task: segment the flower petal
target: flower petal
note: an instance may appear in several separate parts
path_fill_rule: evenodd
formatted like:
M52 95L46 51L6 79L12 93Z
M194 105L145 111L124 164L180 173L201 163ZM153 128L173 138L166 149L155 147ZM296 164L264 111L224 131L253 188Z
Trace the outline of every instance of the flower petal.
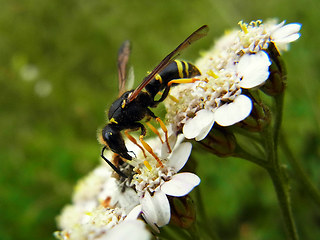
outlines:
M286 37L284 37L275 41L277 44L282 43L289 43L295 41L299 38L300 38L300 33L297 33L290 35Z
M221 126L229 126L241 121L247 117L251 112L252 108L252 103L250 98L244 95L238 95L234 100L234 101L228 104L225 104L218 108L214 113L214 117L216 122Z
M208 133L212 127L213 123L214 125L214 120L213 116L214 116L213 112L210 111L205 109L202 109L196 113L196 116L192 119L188 120L185 124L183 128L183 133L186 138L189 139L195 138L199 136L203 139ZM206 135L203 137L204 133Z
M126 217L124 221L133 220L137 219L141 212L141 205L138 205L132 209Z
M271 36L275 41L276 42L284 42L288 43L294 41L300 37L300 34L297 33L300 31L302 24L298 23L290 23L292 24L288 24L278 29L274 32L273 32ZM293 35L295 35L295 37L289 37Z
M200 132L195 138L196 141L200 141L204 139L208 134L211 130L212 127L214 123L214 119L212 119L212 124L209 124L200 131ZM213 112L212 115L213 116L214 116Z
M199 185L200 181L201 181L199 177L195 174L186 172L187 173L180 173L173 176L172 179L166 182L161 186L161 190L168 195L173 196L179 197L184 196L190 192L195 186Z
M173 167L176 171L177 173L180 169L181 170L188 160L189 157L191 153L192 148L192 144L189 142L183 142L175 149L170 157L168 164L168 166Z
M170 212L170 205L165 193L161 191L156 191L152 197L148 191L144 194L146 195L141 199L142 211L146 219L146 221L155 224L160 227L161 227L169 223L171 215Z
M147 230L145 225L143 221L139 220L131 220L129 221L123 222L119 224L114 227L109 231L108 232L106 238L100 238L98 239L113 240L124 239L128 239L128 236L130 236L130 240L146 240L151 239L151 235L149 231Z
M240 60L238 64L237 65L237 70L239 77L243 79L240 81L239 86L246 89L252 88L260 85L267 80L267 79L269 75L269 67L271 64L271 62L266 52L262 51L257 52L259 53L253 54L246 54L240 58Z

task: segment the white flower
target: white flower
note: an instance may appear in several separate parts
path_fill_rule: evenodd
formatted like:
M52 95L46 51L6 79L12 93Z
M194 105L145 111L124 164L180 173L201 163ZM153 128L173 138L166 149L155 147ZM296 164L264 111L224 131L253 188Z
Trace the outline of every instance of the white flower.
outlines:
M138 229L141 224L137 219L141 213L147 222L157 231L157 227L163 226L169 223L170 219L170 206L167 195L180 197L187 194L196 186L200 183L199 177L192 173L178 173L183 167L187 161L191 152L192 144L187 142L183 143L184 138L182 134L178 138L170 130L169 141L172 152L170 152L166 142L161 143L159 138L151 139L146 141L151 147L159 158L157 161L154 157L148 154L146 158L139 147L131 142L126 143L129 150L134 152L137 157L125 164L118 166L128 169L131 164L132 172L132 176L123 182L114 177L113 170L104 163L89 174L76 185L72 203L66 206L58 218L58 225L61 230L55 233L56 237L60 239L115 239L136 226ZM150 235L145 229L140 227L141 229L130 235L130 239L148 239ZM111 152L107 151L105 156L111 159ZM130 223L123 223L130 220Z
M124 239L121 237L128 233L130 235L130 239L151 239L151 234L147 230L145 224L141 220L136 219L140 215L141 209L140 205L133 209L130 213L126 215L122 209L118 208L105 208L101 206L95 209L91 212L86 213L88 219L84 222L76 222L71 226L60 231L55 232L55 236L59 239L66 240L86 240L84 239L100 240L104 239L107 240L120 239ZM68 218L66 211L61 217ZM133 232L129 232L134 228L135 229ZM74 217L71 215L70 218Z
M299 38L299 32L301 24L292 24L284 25L284 22L277 24L273 21L263 23L259 20L248 24L241 22L239 23L241 30L231 31L219 40L212 49L196 62L196 66L201 70L202 74L195 83L185 84L180 84L172 88L170 94L179 102L174 102L168 97L165 102L167 110L167 119L173 124L177 126L177 131L181 130L186 138L190 139L194 138L199 141L205 138L215 123L221 126L229 126L241 121L250 115L252 108L252 103L250 98L243 93L243 89L248 90L262 86L269 77L269 68L271 61L267 53L269 41L273 41L280 50L286 50L289 43Z
M167 195L177 197L185 196L196 186L200 183L200 178L196 175L192 173L178 173L183 167L187 161L191 152L192 146L189 142L180 142L183 140L182 136L175 142L175 135L171 135L169 138L173 151L168 155L167 151L163 150L166 143L161 146L159 139L155 139L147 142L154 147L152 147L162 163L161 167L154 157L148 156L145 160L142 156L142 153L136 153L137 157L132 164L136 166L134 170L138 172L133 175L130 185L136 189L137 193L140 197L140 201L142 208L142 214L147 222L157 231L157 227L161 227L169 223L171 214L170 213L170 206Z

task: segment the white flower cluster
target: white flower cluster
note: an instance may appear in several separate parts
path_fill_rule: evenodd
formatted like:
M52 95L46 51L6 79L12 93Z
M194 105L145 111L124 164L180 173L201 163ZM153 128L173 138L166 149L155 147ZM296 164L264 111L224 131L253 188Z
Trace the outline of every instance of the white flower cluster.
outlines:
M137 196L133 189L126 189L123 192L117 179L113 177L113 171L104 164L96 168L96 169L76 185L73 197L73 204L68 205L63 209L62 213L58 218L58 227L63 230L55 232L55 236L59 239L66 240L97 239L119 239L119 236L126 236L130 235L132 239L150 239L150 234L147 230L144 223L137 219L141 211L141 207ZM136 231L132 232L133 228Z
M159 138L149 139L146 143L153 152L145 151L131 142L126 143L128 150L134 153L135 158L119 166L120 170L124 172L130 171L130 176L124 180L113 173L111 168L104 163L93 171L76 186L72 204L65 207L62 213L58 218L58 225L61 230L55 233L56 237L63 240L82 239L150 239L151 235L142 218L157 232L159 228L169 223L171 216L170 197L179 197L187 195L190 191L200 183L200 178L193 173L187 172L179 173L188 160L192 147L191 143L184 142L185 138L200 140L206 137L215 122L222 126L229 126L243 120L250 114L252 107L251 99L244 94L243 90L261 86L269 78L269 68L271 62L266 51L270 42L274 42L280 51L287 49L289 43L299 38L300 24L276 24L272 22L264 24L258 21L247 24L240 22L241 31L233 31L229 33L216 43L215 47L207 52L196 64L203 74L199 77L200 81L188 84L180 84L172 89L170 93L179 103L167 98L166 102L167 114L167 119L171 122L173 131L169 134L169 143L163 142ZM107 158L112 160L112 154L109 150ZM177 129L184 133L176 136Z
M166 143L161 143L159 138L151 139L147 142L155 152L162 164L161 166L156 159L148 154L146 158L140 148L129 142L127 144L128 149L134 151L137 157L129 163L133 168L133 177L127 179L122 182L113 175L111 168L104 163L97 168L76 186L73 198L73 204L66 206L58 219L58 224L61 231L55 233L56 237L64 240L71 239L112 239L109 234L118 231L118 236L125 231L131 239L149 239L150 235L146 229L142 221L138 220L140 213L148 224L156 231L161 227L169 223L171 215L169 201L166 195L179 197L186 195L196 186L200 183L200 178L196 175L192 173L178 173L188 160L192 148L191 143L183 142L182 134L178 141L174 134L169 137L170 146L174 149L169 153ZM130 233L125 229L129 229L136 224L135 233Z
M172 89L170 93L174 98L167 98L165 103L168 112L167 119L172 123L177 126L178 130L182 129L184 136L189 139L194 138L199 141L205 138L215 122L221 126L229 126L241 121L247 117L251 112L252 108L252 102L250 98L243 93L243 89L250 89L262 86L269 76L269 68L271 62L266 51L270 42L273 42L280 51L288 49L288 43L294 41L300 37L299 31L302 25L297 23L285 25L285 22L278 24L272 21L264 24L260 21L254 21L249 24L238 22L242 30L235 30L228 33L217 42L214 47L210 50L200 59L196 62L196 66L201 70L202 74L199 78L201 80L188 84L181 84Z

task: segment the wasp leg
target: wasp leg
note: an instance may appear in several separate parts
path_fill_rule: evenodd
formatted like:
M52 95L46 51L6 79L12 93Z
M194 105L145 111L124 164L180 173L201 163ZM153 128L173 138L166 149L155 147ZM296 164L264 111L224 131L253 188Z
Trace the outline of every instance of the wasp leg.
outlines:
M128 177L123 173L112 163L104 156L104 152L106 149L105 145L102 149L101 156L109 165L118 175L123 177L126 178Z
M179 100L177 98L170 94L168 94L167 97L168 97L173 101L177 103L179 103ZM164 94L161 92L159 92L156 94L161 96ZM160 100L152 101L155 103L153 104L158 104L159 102L158 101Z
M166 141L168 148L170 154L172 152L171 148L169 144L168 137L168 131L165 125L162 120L158 117L149 109L147 109L148 111L148 115L155 119L156 119L156 120L160 125L160 126L165 134Z
M143 138L146 134L146 130L145 126L141 123L139 122L135 122L130 125L130 129L135 129L139 128L141 129L141 133L139 139L143 146L156 160L161 167L163 167L163 165L161 161L156 155L153 151L151 147L143 140ZM149 109L147 107L148 111L148 114L153 118L157 118L153 112Z
M140 128L141 130L140 136L139 139L143 138L146 134L146 129L144 125L142 123L138 122L134 122L132 123L131 123L128 129L132 130L136 130ZM126 135L131 141L133 138L135 142L136 140L132 137L132 139L129 138L131 137L131 136L125 132ZM148 109L151 114L150 116L152 117L155 116L152 111ZM145 152L142 148L142 151L145 157L146 157ZM143 145L142 143L143 147L145 147L144 144ZM130 137L127 136L129 135Z
M195 78L180 78L182 79L177 79L169 81L168 84L169 88L172 84L178 83L176 84L181 83L193 83L197 81L201 81L201 79Z
M159 100L153 101L153 105L152 103L151 107L156 107L159 103L164 101L168 95L170 90L170 87L172 86L166 86L166 87L161 96Z
M165 125L161 119L157 117L156 120L160 125L160 126L164 133L165 134L166 142L168 149L169 153L173 152L172 151L169 143L168 135L168 131Z
M168 97L171 85L173 84L186 83L193 83L197 81L205 81L197 78L179 78L181 79L176 79L169 81L159 100L153 101L153 105L150 107L155 107L161 102L162 102ZM169 97L176 102L178 102L178 100L172 96Z
M159 158L153 151L149 144L146 143L143 139L144 136L142 135L141 134L139 138L140 140L140 141L145 149L155 158L158 163L160 167L163 167L163 165L160 159Z
M139 144L138 143L135 138L128 133L129 131L130 130L125 130L124 132L127 138L136 145L140 148L145 158L146 158L146 155L144 150L142 146Z
M163 141L159 132L153 125L148 122L146 123L151 130L158 136L162 144L163 144Z
M141 131L140 135L141 135L145 136L146 134L146 129L144 125L142 123L138 122L134 122L130 123L130 125L126 125L126 128L124 128L130 131L137 131L139 128ZM148 109L149 111L148 114L150 114L149 112L150 112L154 115L149 115L152 117L155 115L151 112L152 111Z

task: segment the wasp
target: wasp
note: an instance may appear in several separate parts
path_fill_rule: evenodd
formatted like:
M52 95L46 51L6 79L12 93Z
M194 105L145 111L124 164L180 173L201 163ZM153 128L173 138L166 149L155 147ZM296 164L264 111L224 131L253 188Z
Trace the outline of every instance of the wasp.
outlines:
M114 153L118 155L123 159L132 160L133 156L129 154L129 152L126 146L121 131L135 131L141 129L140 140L144 147L152 154L148 149L148 145L142 140L146 133L146 128L140 121L146 118L148 122L152 118L157 119L165 132L165 127L161 120L149 109L154 108L161 102L165 100L169 93L170 87L177 84L187 82L195 82L191 78L200 74L199 69L191 63L175 60L183 50L196 41L207 35L209 27L205 24L194 32L188 37L176 48L161 61L144 79L135 90L125 91L125 85L127 77L126 70L130 52L130 45L129 41L125 41L121 47L118 54L118 69L119 91L119 98L113 102L109 110L108 115L109 123L102 129L100 138L104 146L102 149L101 156L121 177L128 177L123 173L103 155L107 147ZM156 94L161 94L160 98L156 100Z

